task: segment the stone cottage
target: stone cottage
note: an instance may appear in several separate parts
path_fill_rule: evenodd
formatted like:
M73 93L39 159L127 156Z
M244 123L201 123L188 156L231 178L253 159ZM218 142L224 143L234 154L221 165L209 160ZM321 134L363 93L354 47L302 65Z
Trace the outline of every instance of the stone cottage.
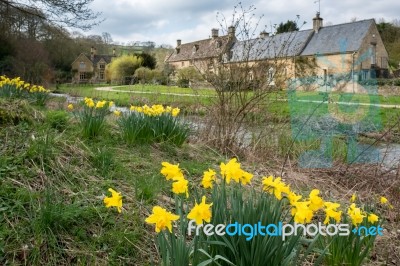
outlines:
M388 54L382 41L374 19L371 19L323 27L323 20L318 12L313 20L313 29L271 35L266 32L261 32L259 37L251 40L238 41L234 36L235 31L234 26L230 28L227 36L218 37L216 29L212 31L212 39L183 44L179 39L175 50L165 61L178 69L192 65L201 60L210 62L210 59L221 64L233 64L240 65L244 63L258 65L258 70L251 68L253 72L262 72L264 77L268 79L270 85L280 84L279 79L285 80L292 78L312 77L318 80L318 84L323 85L334 79L342 78L348 80L359 81L377 77L388 77ZM207 64L197 64L196 66L203 71L208 71ZM200 53L196 54L199 49L203 49ZM257 73L247 73L251 76ZM221 45L214 44L219 41Z
M116 57L115 48L112 55L98 55L95 47L91 47L90 55L82 53L76 58L72 64L72 71L73 75L72 80L73 83L98 83L105 82L106 80L105 70L107 65Z

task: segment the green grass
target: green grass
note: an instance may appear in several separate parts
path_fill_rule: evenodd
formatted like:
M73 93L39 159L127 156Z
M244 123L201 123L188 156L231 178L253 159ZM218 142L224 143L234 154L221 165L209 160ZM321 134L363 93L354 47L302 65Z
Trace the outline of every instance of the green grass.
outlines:
M157 89L152 94L146 93L116 92L95 90L98 86L89 85L79 86L66 86L64 85L59 87L58 91L60 92L69 94L73 96L90 97L115 101L116 104L122 106L152 104L158 104L162 103L166 105L172 105L182 107L186 107L199 104L207 106L212 103L212 91L208 89L201 90L198 94L199 96L195 97L186 95L170 95L160 94L159 92L167 93L186 94L194 94L195 90L175 87L170 87L159 85L137 85L133 86L134 90L146 92L153 91L153 89ZM120 87L124 90L132 90L128 87ZM120 86L115 89L119 90ZM142 86L146 86L144 90Z
M134 85L117 87L116 90L144 92L159 93L163 93L184 94L207 95L212 96L216 96L216 93L214 89L210 88L199 88L195 89L189 88L182 88L174 86L155 85L149 84L136 84Z

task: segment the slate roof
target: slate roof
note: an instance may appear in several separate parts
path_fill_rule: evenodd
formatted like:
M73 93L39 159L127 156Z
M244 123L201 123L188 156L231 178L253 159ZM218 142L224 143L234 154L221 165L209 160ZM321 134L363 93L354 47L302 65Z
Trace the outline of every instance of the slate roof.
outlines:
M90 55L86 55L90 61L91 61L92 61L95 66L102 58L103 58L106 63L107 64L111 63L111 59L116 56L108 55L94 55L94 56L93 60L91 60L91 56Z
M226 47L229 43L229 36L221 36L214 39L213 38L182 44L176 48L174 52L168 57L167 62L171 62L188 60L199 59L203 59L215 57L222 54L225 51ZM177 49L180 49L178 54Z
M253 39L248 41L239 41L234 44L231 50L231 61L234 62L251 60L257 60L270 59L280 57L291 56L298 55L302 51L309 40L312 36L314 30L304 30L302 31L298 31L279 34L262 38Z
M233 43L232 47L228 47L231 52L230 57L230 62L270 59L289 56L301 55L306 56L318 54L332 54L358 51L361 47L361 45L371 26L375 23L373 19L364 20L336 25L322 27L316 34L313 29L284 33L271 36L244 41L237 41ZM166 61L171 62L213 57L220 55L225 52L226 45L230 44L228 36L222 36L215 39L208 39L179 45L180 50L179 53L175 50ZM215 47L218 40L221 43L220 48ZM198 44L198 50L194 52L193 47Z
M363 40L372 24L374 23L374 19L365 20L342 24L323 27L316 34L315 32L313 36L301 54L302 55L327 54L350 52L358 51L361 45Z

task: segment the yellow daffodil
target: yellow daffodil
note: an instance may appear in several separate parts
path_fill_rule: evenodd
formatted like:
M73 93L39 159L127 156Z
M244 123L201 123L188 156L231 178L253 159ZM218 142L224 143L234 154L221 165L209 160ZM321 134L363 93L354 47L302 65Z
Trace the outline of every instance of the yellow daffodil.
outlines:
M111 188L109 188L108 191L112 193L112 196L110 197L105 197L103 201L104 201L104 203L107 208L112 207L117 207L117 209L119 213L121 212L122 204L122 197L120 193L116 191Z
M96 104L96 108L103 108L105 106L106 102L107 101L98 101Z
M204 195L202 198L202 202L199 204L195 203L195 205L187 216L187 218L191 220L195 220L196 224L198 225L203 224L203 221L209 223L211 219L212 215L211 210L212 203L208 204L206 204L206 198Z
M282 193L290 194L290 188L285 183L281 181L281 177L274 178L273 176L268 176L270 177L264 177L262 182L263 186L263 190L268 192L271 194L273 193L278 200L281 200L282 198Z
M84 101L87 107L88 106L89 108L93 108L95 105L95 104L92 98L89 98L85 97Z
M188 180L181 178L181 179L174 181L172 185L172 192L176 194L186 194L186 198L187 197L189 196L188 191Z
M362 223L363 219L366 217L363 213L360 208L356 207L356 206L353 202L348 209L348 214L352 221L352 223L354 226L358 226L358 224Z
M67 105L68 110L73 110L74 108L73 104L68 104L68 107Z
M117 110L116 110L112 113L115 113L113 114L117 116L117 117L121 116L121 111Z
M240 167L240 163L238 163L236 158L232 158L227 164L223 163L220 164L221 174L223 178L224 176L226 183L228 183L229 184L231 180L232 179L238 183L240 182L240 178L242 175L242 170Z
M109 107L110 107L114 106L114 102L112 101L109 102Z
M295 206L295 205L302 197L301 195L297 195L297 194L291 191L290 191L287 196L287 197L289 201L290 205Z
M171 112L171 114L174 118L175 117L180 113L180 109L178 108L173 108Z
M211 169L207 170L209 171L204 171L203 176L202 182L202 186L205 188L212 188L213 186L213 181L215 181L216 177L216 172Z
M382 196L380 198L380 202L381 204L385 204L388 203L388 199L386 197Z
M372 223L373 224L377 222L378 222L379 218L378 216L372 213L371 212L368 216L368 222Z
M155 224L155 231L158 233L166 228L171 232L172 232L172 221L178 220L180 216L171 213L159 206L154 206L152 210L152 214L144 220L146 221L144 222L151 224Z
M162 162L162 168L160 172L165 176L167 180L177 180L184 179L184 177L182 171L179 167L179 164L174 165L167 162Z
M326 202L324 203L326 218L325 216L324 224L328 224L330 220L330 218L332 218L338 223L340 222L341 218L342 211L339 211L336 209L340 207L340 204L331 202Z
M292 208L292 216L294 216L294 222L303 224L308 223L310 223L313 217L313 212L309 207L309 202L307 201L305 202L296 202L294 206L294 208Z
M356 197L357 198L355 193L353 194L352 195L352 196L350 200L351 203L352 201L352 203L356 201Z
M253 174L247 172L243 170L242 170L239 180L243 185L245 185L251 182L252 177L253 179Z
M310 200L310 208L312 211L316 211L324 206L324 203L321 197L319 197L319 195L320 191L318 189L314 189L310 192L309 196Z

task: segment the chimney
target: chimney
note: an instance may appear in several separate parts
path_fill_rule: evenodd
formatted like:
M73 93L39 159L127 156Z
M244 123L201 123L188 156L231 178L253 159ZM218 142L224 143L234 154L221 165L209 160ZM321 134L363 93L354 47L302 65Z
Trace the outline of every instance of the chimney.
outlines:
M313 20L313 31L314 29L315 33L318 33L319 29L323 27L323 20L320 16L320 13L318 12L317 11L315 19L314 17Z
M94 48L92 45L90 53L90 58L93 62L94 58Z
M179 38L177 41L177 47L181 45L181 40Z
M228 29L228 36L231 38L235 38L235 27L233 26L229 26Z
M265 31L261 31L263 32L260 32L260 38L265 38L269 36L269 33Z
M98 49L94 48L94 55L97 55L97 50Z
M112 51L114 57L115 55L116 57L116 50L117 49L113 48L113 53Z
M219 30L214 28L212 30L211 28L211 33L212 39L213 39L217 38L219 34Z

